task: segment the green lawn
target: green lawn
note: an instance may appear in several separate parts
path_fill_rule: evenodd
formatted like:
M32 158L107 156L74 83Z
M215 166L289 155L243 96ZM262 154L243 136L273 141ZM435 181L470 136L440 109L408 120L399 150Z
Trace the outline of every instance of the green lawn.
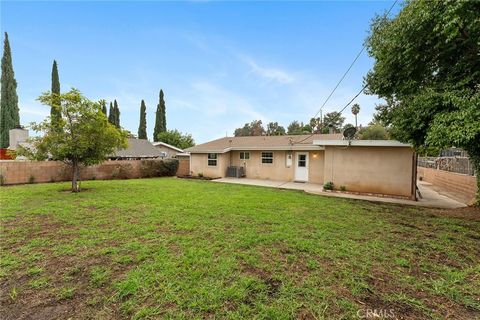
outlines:
M191 180L162 178L158 179L83 182L84 192L75 195L65 191L69 183L39 184L1 188L1 235L0 314L11 320L33 315L37 318L145 319L156 318L230 318L309 319L336 318L351 319L364 314L367 309L390 310L399 318L417 319L434 318L474 319L480 316L480 225L477 212L466 216L452 211L453 217L448 217L448 212L311 195L300 192Z

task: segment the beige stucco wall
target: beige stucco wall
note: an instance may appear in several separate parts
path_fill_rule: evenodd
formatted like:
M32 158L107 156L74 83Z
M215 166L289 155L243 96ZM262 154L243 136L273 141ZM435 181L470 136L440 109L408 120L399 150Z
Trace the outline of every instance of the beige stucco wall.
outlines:
M246 177L249 178L260 179L289 181L294 179L294 161L291 167L286 167L286 155L287 151L272 151L274 159L272 164L261 164L261 151L245 151L250 153L250 160L240 160L240 151L231 151L232 161L232 165L237 166L245 166L246 170Z
M325 153L322 149L321 151L310 151L309 156L309 182L314 183L323 184L324 180L324 159Z
M179 151L172 149L162 145L156 145L155 147L161 151L167 153L167 157L170 158L175 158L177 154Z
M223 154L217 154L217 166L208 166L207 158L207 154L191 154L190 159L190 168L192 176L197 176L201 174L206 177L215 178L221 177L225 177L227 168L229 164L230 157L228 152Z
M324 182L332 181L337 189L342 185L346 187L347 191L378 193L389 195L396 195L410 197L412 192L413 158L414 154L413 149L405 147L330 147L326 146L325 151Z
M240 151L234 151L223 154L218 154L218 160L217 167L207 166L207 154L191 154L191 165L192 175L197 175L201 173L206 177L225 177L227 167L231 165L234 166L241 166L245 167L247 178L272 180L287 181L293 181L295 176L295 156L297 151L291 151L293 157L291 166L287 167L286 159L287 151L272 151L274 155L273 164L261 164L261 151L250 151L250 158L247 160L240 159ZM309 182L318 183L323 184L324 151L309 151Z

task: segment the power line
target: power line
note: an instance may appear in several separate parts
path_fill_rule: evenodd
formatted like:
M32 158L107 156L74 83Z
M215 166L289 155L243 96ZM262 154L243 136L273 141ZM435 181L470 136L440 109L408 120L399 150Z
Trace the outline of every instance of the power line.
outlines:
M351 69L365 49L365 44L363 44L361 49L352 62L346 71L342 76L333 89L321 106L320 108L314 116L313 118L314 118L318 115L334 93ZM395 0L387 12L384 16L384 19L388 17L391 11L394 7L396 4L398 0Z
M320 108L313 117L313 118L317 117L320 112L321 114L321 112L323 108L332 96L341 83L349 72L353 66L365 49L365 44L363 44L361 49L352 62L346 71L342 76L333 89L321 106ZM338 113L339 116L363 91L366 87L366 85L362 87L362 88L354 97L354 98L350 100L350 102L345 105ZM384 16L384 19L386 19L398 1L399 0L395 0L388 10ZM311 137L314 133L313 133L307 137L306 138L294 143L300 143L306 140ZM322 118L321 121L323 120Z
M340 116L343 111L359 96L363 91L366 87L368 85L364 85L360 90L345 106L337 113L337 117ZM308 139L314 135L316 133L311 133L310 135L303 139L298 141L292 143L300 143Z

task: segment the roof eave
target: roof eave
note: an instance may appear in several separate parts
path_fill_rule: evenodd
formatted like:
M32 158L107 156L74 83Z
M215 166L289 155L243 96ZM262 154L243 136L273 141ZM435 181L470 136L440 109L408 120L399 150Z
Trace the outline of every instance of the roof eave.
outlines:
M302 145L280 146L276 146L272 147L267 146L261 147L232 147L220 150L219 149L215 150L214 149L210 150L188 150L189 153L196 153L200 154L209 153L225 153L231 151L293 151L300 150L311 151L324 150L324 147L319 145L313 145Z
M412 148L412 144L404 143L394 140L314 140L313 143L314 145L323 146L343 146L366 147L407 147Z

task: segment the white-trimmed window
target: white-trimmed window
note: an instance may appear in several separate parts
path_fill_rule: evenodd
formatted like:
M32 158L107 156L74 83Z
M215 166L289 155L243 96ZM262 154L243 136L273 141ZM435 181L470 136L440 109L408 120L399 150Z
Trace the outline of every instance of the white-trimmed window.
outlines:
M249 160L250 156L249 152L240 152L240 160Z
M217 166L217 154L215 153L208 153L207 157L208 161L208 166Z
M273 164L273 152L262 152L261 157L262 164Z

